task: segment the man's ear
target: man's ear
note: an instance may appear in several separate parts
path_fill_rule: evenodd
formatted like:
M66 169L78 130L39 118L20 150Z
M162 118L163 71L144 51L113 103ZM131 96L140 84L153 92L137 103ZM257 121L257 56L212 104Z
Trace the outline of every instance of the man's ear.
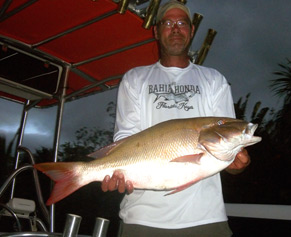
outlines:
M158 40L159 40L158 31L156 24L153 28L154 34L155 39Z
M195 29L194 25L192 23L191 32L191 39L192 39L194 35Z

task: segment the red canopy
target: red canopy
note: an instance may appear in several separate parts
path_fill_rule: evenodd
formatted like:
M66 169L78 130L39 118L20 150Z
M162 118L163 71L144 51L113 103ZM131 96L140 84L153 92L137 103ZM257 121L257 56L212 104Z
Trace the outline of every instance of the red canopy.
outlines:
M2 48L0 55L0 96L24 101L31 98L30 94L38 95L32 99L41 99L38 106L46 106L57 102L52 97L58 94L62 86L62 79L58 78L58 74L64 76L68 70L66 97L79 96L104 91L118 85L121 77L127 70L136 66L154 63L158 58L158 49L151 29L147 30L142 27L143 21L138 15L128 10L123 14L117 13L118 6L114 1L108 0L20 0L10 1L0 0L0 44ZM42 87L49 87L52 83L56 83L56 87L48 92ZM38 59L38 64L30 63L31 56ZM53 74L57 75L57 79L49 79L44 77ZM20 58L8 64L9 60L15 59L17 54ZM19 82L14 78L17 71L22 75L17 75ZM20 66L21 62L27 62L24 66ZM43 64L39 67L39 59ZM30 87L35 88L30 91Z

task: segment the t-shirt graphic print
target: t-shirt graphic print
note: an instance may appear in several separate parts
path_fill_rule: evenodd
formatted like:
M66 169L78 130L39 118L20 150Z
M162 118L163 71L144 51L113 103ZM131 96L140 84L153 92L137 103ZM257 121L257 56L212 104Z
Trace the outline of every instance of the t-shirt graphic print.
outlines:
M151 94L155 95L153 103L155 108L158 109L175 109L188 111L194 109L190 102L194 97L197 94L201 94L200 89L198 85L181 85L174 83L170 83L172 84L159 84L149 85L148 87L148 91L149 95Z

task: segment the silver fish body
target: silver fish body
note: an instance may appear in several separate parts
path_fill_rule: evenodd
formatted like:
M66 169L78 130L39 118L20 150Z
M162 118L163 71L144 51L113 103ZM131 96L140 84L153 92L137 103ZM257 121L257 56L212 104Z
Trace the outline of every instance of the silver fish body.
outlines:
M97 151L88 156L96 158L94 161L88 162L44 163L36 165L36 168L43 172L56 182L55 186L48 204L58 201L83 186L94 181L102 181L106 175L112 175L115 170L118 170L124 174L126 180L132 181L134 188L142 189L163 190L173 190L172 193L180 191L201 180L217 173L224 169L232 163L236 155L242 148L259 142L262 138L254 136L257 125L240 120L230 118L208 117L198 118L182 119L170 120L156 125L141 132L119 141Z

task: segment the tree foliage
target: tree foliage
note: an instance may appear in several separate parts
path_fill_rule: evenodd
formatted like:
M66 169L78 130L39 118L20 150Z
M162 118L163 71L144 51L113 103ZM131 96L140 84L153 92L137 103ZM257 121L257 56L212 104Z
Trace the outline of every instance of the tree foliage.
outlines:
M90 129L86 127L83 127L76 131L76 141L71 142L67 142L61 145L61 151L59 155L61 161L82 161L89 160L87 155L100 148L105 146L112 142L113 132L112 130L100 129L95 127Z
M282 70L274 72L274 75L279 76L277 79L271 80L271 88L275 95L284 99L283 107L275 112L274 109L265 108L261 108L261 103L259 100L254 106L250 118L246 119L246 112L250 96L248 93L245 98L240 98L235 105L235 110L238 118L250 121L259 125L255 133L263 138L261 142L253 146L247 148L251 158L251 165L241 174L237 176L233 176L226 173L222 173L224 196L226 202L251 203L280 204L291 205L291 176L290 172L291 164L290 154L291 150L290 132L291 130L290 123L291 119L290 115L291 111L290 96L291 94L290 89L291 75L290 60L287 60L287 65L279 64Z
M291 153L291 132L290 134L291 129L291 62L288 58L286 64L279 64L282 70L273 72L275 75L280 76L276 79L272 80L270 86L275 95L279 97L279 98L283 98L283 105L281 109L275 114L275 124L276 124L273 135L274 140L275 140L279 150L283 151L286 155Z
M79 129L75 132L76 140L74 141L69 141L61 145L61 151L59 155L59 161L85 161L91 159L87 155L98 149L103 147L113 142L113 130L114 126L115 112L116 104L112 101L108 103L106 111L108 114L108 116L112 121L108 129L101 129L96 127L90 128L85 126Z
M278 64L281 68L281 71L276 71L272 74L274 74L280 77L273 80L271 80L270 88L277 96L285 98L284 99L284 104L290 104L291 102L291 60L287 59L287 63L285 64L282 63Z

